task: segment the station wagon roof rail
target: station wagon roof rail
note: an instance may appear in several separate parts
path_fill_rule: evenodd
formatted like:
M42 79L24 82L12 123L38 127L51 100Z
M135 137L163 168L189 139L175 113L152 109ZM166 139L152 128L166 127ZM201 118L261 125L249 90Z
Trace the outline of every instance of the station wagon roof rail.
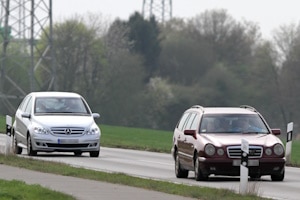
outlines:
M241 105L240 108L244 108L250 110L254 112L258 112L257 111L254 107L247 105Z
M199 105L194 105L190 108L197 108L202 110L203 111L204 111L204 107L203 107Z

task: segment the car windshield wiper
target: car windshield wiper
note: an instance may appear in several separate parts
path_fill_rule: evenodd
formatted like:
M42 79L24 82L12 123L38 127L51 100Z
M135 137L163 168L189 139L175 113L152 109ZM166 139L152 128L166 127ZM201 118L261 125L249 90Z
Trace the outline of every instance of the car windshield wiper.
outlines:
M267 132L253 131L250 131L246 132L241 132L244 134L269 134Z

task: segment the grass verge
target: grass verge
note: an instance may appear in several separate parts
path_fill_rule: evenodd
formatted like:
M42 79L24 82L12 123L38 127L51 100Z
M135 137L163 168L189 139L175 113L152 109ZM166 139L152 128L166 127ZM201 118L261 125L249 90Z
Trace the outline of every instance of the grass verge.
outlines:
M33 185L28 185L24 182L15 180L9 181L0 179L0 199L3 200L40 200L42 196L42 200L75 200L75 198L66 194L64 194L60 192L53 191L35 184Z
M76 168L65 164L53 162L44 161L32 159L24 158L13 155L8 156L0 155L0 164L3 164L18 167L25 168L31 170L62 175L76 177L93 180L107 182L117 184L122 184L130 186L152 190L166 193L199 199L206 200L222 199L225 200L241 200L266 199L256 196L256 194L241 195L229 190L225 189L217 189L205 187L193 186L186 185L182 184L177 184L164 181L160 181L135 177L120 173L109 173L85 169L83 168Z

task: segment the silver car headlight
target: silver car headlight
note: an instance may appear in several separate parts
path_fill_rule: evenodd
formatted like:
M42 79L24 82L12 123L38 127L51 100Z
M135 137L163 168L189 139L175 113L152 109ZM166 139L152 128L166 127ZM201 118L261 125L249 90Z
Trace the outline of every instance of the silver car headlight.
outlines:
M88 135L100 135L100 129L96 126L91 126L91 128L85 133Z
M275 155L279 156L283 154L284 152L284 148L281 144L277 143L277 144L273 146L275 147L273 147Z
M50 132L51 131L47 129L42 127L37 126L33 128L34 133L39 134L49 134Z
M214 146L215 145L209 144L206 145L204 150L207 155L209 156L213 156L215 154L216 150Z

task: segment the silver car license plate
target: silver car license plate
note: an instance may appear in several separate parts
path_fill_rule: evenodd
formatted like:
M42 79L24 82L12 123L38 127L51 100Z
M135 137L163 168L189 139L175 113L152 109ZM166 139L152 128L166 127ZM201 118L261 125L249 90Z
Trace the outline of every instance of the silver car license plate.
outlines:
M57 140L58 144L74 144L78 143L78 139L60 139L60 138Z

